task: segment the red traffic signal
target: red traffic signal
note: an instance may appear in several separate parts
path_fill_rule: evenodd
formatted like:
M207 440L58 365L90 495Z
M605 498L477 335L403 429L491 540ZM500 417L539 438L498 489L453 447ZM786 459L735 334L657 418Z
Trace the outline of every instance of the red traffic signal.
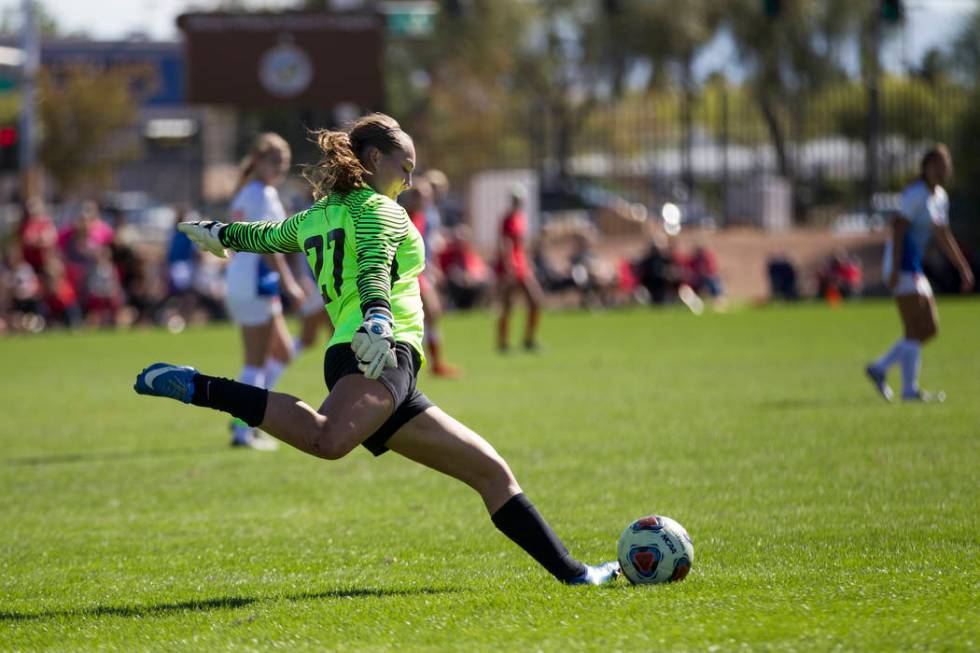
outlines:
M4 127L0 129L0 147L5 148L11 147L17 144L19 135L17 129L13 127Z

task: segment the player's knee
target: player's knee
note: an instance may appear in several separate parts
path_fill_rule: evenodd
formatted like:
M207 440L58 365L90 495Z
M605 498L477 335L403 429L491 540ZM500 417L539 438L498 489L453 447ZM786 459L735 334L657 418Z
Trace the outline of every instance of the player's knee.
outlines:
M474 470L475 473L472 484L482 495L510 485L515 482L512 472L506 462L497 453L486 456Z
M337 429L331 427L330 423L323 423L317 428L313 438L313 446L318 457L330 460L338 460L344 457L355 447L348 442Z

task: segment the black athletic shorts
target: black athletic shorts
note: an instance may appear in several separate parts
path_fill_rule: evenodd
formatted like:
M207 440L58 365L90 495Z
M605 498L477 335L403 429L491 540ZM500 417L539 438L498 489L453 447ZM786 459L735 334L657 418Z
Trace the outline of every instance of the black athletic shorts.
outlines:
M434 405L427 397L416 388L416 378L421 366L421 357L415 349L406 343L398 342L395 347L398 368L386 368L378 379L391 393L394 399L395 409L390 418L373 434L364 441L363 445L377 457L389 450L385 445L392 435L407 422ZM358 361L351 348L349 343L339 343L328 348L325 353L324 362L324 377L328 390L332 389L339 379L350 374L362 374L357 365Z

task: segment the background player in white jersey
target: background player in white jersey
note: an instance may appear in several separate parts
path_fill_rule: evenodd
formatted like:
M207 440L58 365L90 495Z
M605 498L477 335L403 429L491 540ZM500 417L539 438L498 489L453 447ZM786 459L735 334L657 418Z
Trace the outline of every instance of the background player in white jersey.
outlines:
M923 272L922 262L926 247L934 235L939 247L958 269L961 279L961 292L967 292L973 288L974 276L948 225L948 197L942 185L952 173L952 160L947 148L940 144L927 151L921 162L921 177L904 190L901 201L901 214L894 221L892 238L887 242L883 263L884 278L893 292L904 327L904 334L881 358L867 366L866 373L880 394L889 402L894 394L886 381L886 373L893 364L900 363L902 371L902 399L912 401L926 401L942 398L920 390L918 383L922 345L938 333L938 315L931 287Z
M240 252L232 256L226 271L227 292L226 301L229 314L241 330L244 360L239 378L243 383L271 389L293 357L293 343L283 316L279 295L280 285L297 306L303 306L306 300L305 293L295 279L283 255ZM284 220L286 213L276 188L285 178L290 166L291 151L285 140L275 133L265 133L258 136L243 164L238 190L231 204L232 221ZM232 445L264 450L276 448L276 441L264 437L239 419L232 423ZM323 304L318 300L320 312Z

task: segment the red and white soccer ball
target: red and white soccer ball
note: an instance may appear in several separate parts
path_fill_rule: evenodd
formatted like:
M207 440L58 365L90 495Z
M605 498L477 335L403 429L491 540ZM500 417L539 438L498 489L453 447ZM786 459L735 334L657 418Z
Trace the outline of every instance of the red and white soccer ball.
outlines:
M684 579L692 567L694 559L693 542L684 528L674 520L663 516L651 515L636 520L625 529L619 539L617 552L622 571L628 580L635 584L651 584L680 581Z

